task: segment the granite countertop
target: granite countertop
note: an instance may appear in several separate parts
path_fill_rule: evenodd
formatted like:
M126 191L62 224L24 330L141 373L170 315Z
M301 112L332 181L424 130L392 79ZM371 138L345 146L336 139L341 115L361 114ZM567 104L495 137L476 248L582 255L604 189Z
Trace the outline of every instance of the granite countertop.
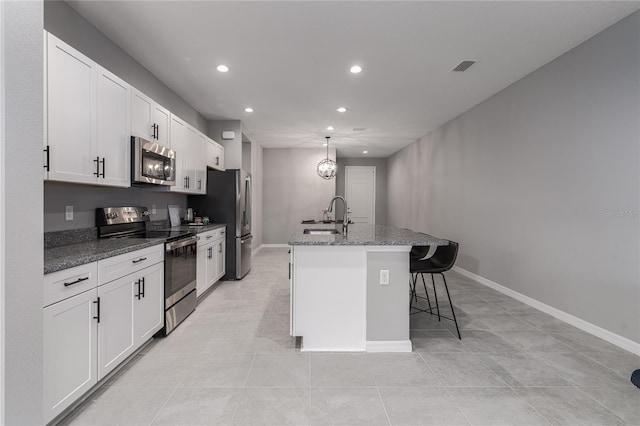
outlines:
M54 244L44 250L44 274L47 274L100 260L148 247L165 242L165 238L125 238L105 239L96 237L95 228L90 229L58 232L50 239L55 239L60 245ZM225 224L211 223L207 225L195 226L181 225L179 229L197 234L225 227ZM166 228L156 227L152 230L168 230L177 228Z
M164 243L165 238L117 238L115 239L98 239L91 241L87 241L50 248L44 250L44 275L54 272L85 264L141 249Z
M197 234L217 229L226 227L226 224L208 223L210 224L196 226L182 225L178 228L182 231L187 231L192 232ZM170 229L178 229L177 228L167 228Z
M440 245L447 245L448 241L443 239L437 238L427 234L412 231L407 229L381 225L355 224L350 224L348 228L348 233L345 238L342 234L342 224L335 225L327 224L306 224L297 226L296 230L290 237L289 245L390 245L413 246ZM338 230L341 234L331 235L319 235L303 234L304 228L319 229L327 229L334 228Z

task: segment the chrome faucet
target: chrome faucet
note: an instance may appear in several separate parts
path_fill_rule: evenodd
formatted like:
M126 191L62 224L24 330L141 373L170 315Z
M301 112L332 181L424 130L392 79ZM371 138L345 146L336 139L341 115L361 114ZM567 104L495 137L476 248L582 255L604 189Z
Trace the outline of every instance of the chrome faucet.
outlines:
M328 209L327 208L328 212L332 212L333 206L335 202L336 198L342 200L344 205L343 224L342 229L343 227L343 235L347 237L348 225L348 209L347 202L345 198L341 196L335 196L330 202Z

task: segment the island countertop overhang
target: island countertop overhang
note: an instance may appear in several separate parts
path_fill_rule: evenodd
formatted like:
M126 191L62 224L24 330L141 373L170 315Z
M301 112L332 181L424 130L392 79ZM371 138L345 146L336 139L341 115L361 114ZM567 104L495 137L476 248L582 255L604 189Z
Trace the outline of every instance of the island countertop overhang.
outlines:
M448 245L448 241L444 239L439 238L423 233L412 231L407 229L384 225L350 224L348 228L348 232L346 237L342 235L342 224L338 224L334 226L323 224L304 224L298 226L291 236L288 244L294 246L361 246L365 245L378 246L426 246L435 245L437 246ZM341 234L331 235L322 235L304 234L304 229L328 229L331 228L336 228Z

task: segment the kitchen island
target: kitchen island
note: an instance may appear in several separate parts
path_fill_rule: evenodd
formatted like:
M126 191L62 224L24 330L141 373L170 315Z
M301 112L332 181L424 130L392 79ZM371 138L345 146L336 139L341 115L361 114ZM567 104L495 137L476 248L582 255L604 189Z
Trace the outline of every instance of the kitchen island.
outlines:
M301 351L356 351L379 352L410 352L412 347L409 337L409 253L412 246L447 245L447 241L422 233L400 228L380 225L349 224L347 235L342 235L342 225L328 226L324 224L310 225L300 225L290 238L291 254L290 267L290 332L292 336L302 337Z

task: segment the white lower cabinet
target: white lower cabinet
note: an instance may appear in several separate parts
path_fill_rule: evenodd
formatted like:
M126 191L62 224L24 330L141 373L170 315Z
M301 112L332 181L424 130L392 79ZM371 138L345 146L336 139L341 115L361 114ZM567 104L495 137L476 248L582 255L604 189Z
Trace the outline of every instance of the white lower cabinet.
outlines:
M116 257L46 275L44 279L45 286L50 289L45 300L44 317L44 422L48 423L61 413L103 378L164 326L164 264L161 258L153 258L153 254L164 246L160 245ZM120 276L114 277L114 266L119 268ZM129 267L119 267L125 260L129 260ZM139 260L143 259L156 262L151 265ZM92 289L86 289L85 285L93 285ZM105 277L111 278L107 283Z
M48 422L58 415L97 383L97 356L98 324L96 319L97 313L97 289L94 288L44 308L44 345L43 349L44 369L43 375L44 387L44 421Z
M225 273L225 256L226 252L225 237L226 233L224 228L200 234L200 243L197 248L197 274L196 281L197 297L201 295L221 278Z
M98 287L99 305L100 309L98 341L98 381L104 377L131 354L163 326L163 264L157 264Z
M100 312L99 319L98 352L98 379L101 379L134 351L133 315L133 283L131 277L127 276L99 287L98 292Z

